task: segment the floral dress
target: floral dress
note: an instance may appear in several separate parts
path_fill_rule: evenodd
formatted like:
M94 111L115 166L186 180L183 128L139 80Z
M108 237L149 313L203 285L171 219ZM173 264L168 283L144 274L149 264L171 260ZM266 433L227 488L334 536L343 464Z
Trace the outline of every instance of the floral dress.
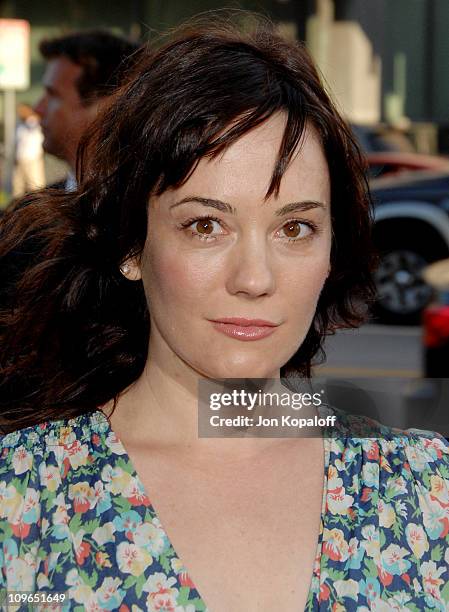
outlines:
M203 612L208 608L174 549L121 442L100 410L68 420L42 423L0 437L0 589L4 596L18 591L43 594L64 593L65 601L54 608L48 603L33 604L33 610L116 611ZM324 437L325 469L320 533L306 610L337 611L449 610L449 444L438 434L416 430L402 432L376 424L375 434L364 438L360 417L340 414L338 436ZM9 609L28 610L25 602Z

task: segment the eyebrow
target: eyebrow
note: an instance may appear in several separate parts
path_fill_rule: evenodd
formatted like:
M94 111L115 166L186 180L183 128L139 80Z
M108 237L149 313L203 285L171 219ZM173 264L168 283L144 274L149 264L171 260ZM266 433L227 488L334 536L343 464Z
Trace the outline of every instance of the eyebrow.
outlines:
M216 199L207 198L196 196L188 196L168 207L171 209L184 203L191 202L196 202L204 206L214 208L226 213L236 215L237 213L236 209L229 204ZM305 201L295 202L287 204L274 212L276 216L281 216L295 212L301 211L302 212L317 208L326 209L326 205L322 202L311 200L307 200Z

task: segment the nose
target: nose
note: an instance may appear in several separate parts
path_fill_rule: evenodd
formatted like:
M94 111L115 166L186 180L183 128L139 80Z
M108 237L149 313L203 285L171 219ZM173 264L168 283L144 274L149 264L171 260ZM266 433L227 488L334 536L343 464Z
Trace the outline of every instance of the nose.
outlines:
M276 285L270 254L263 236L259 237L254 236L235 245L233 255L233 262L228 268L229 272L227 280L227 288L230 293L234 295L239 295L250 298L254 298L266 295L269 296L274 292Z
M45 112L45 96L41 96L41 97L36 103L33 107L34 112L40 116L42 118Z

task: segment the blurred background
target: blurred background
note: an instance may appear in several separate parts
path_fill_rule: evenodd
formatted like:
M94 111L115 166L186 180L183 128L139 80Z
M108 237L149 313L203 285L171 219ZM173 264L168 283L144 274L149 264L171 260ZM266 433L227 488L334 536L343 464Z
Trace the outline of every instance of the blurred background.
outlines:
M26 123L34 135L33 146L44 167L38 170L48 185L66 176L67 168L63 161L40 151L39 116L32 112L41 95L45 63L38 49L41 39L100 26L137 42L144 41L202 11L226 7L248 9L270 16L285 37L304 41L316 61L332 97L350 123L367 159L367 171L375 207L375 242L381 256L376 276L378 295L370 323L357 330L342 331L327 340L327 362L315 369L317 374L338 377L363 377L380 381L388 379L408 380L406 393L402 389L394 409L404 411L404 395L423 402L421 406L424 415L436 393L440 401L447 393L440 380L449 380L449 265L443 261L449 257L449 2L442 0L242 0L223 5L221 0L51 0L0 0L0 207L6 207L14 195L20 195L20 184L14 187L14 167L17 163L20 126ZM428 271L433 263L442 262L439 268Z
M278 25L285 36L305 41L321 70L341 109L352 123L362 126L357 132L366 150L396 150L426 154L449 154L449 81L446 77L449 54L449 3L444 0L324 0L241 0L225 6L255 10L271 17ZM29 22L29 85L17 91L17 101L33 104L39 98L45 64L38 50L39 41L72 31L101 26L125 35L136 41L150 39L156 32L165 30L202 11L223 8L223 2L216 0L108 0L43 0L37 3L26 0L2 0L0 4L0 19L20 19ZM4 70L5 58L0 57L0 73ZM381 171L382 159L372 172Z

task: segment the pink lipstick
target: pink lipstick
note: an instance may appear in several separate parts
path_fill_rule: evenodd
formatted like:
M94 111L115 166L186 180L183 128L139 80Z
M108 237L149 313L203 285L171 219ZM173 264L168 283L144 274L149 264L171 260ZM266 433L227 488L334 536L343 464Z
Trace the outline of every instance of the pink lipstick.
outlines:
M230 318L223 318L221 319L211 321L216 330L226 335L242 341L250 341L264 338L272 334L275 330L278 324L268 321L260 319Z

